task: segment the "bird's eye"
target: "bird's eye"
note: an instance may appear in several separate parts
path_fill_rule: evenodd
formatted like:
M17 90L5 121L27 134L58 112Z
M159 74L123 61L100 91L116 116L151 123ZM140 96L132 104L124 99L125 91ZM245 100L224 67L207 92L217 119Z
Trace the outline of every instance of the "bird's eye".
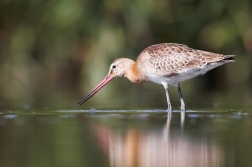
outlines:
M116 68L116 65L113 65L112 68Z

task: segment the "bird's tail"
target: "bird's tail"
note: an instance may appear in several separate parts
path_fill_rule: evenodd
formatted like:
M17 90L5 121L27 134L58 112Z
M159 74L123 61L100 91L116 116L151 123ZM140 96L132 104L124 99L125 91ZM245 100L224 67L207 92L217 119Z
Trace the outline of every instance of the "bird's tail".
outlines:
M234 56L236 55L225 55L223 59L221 60L223 61L232 63L230 62L234 62Z

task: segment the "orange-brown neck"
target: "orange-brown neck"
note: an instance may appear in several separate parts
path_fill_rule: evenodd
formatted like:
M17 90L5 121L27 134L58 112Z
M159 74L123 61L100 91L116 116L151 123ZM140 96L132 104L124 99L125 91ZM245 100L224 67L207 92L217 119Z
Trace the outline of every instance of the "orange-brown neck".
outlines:
M136 63L133 61L132 64L131 64L126 72L124 77L128 78L131 82L140 84L146 82L142 76L141 75L138 68Z

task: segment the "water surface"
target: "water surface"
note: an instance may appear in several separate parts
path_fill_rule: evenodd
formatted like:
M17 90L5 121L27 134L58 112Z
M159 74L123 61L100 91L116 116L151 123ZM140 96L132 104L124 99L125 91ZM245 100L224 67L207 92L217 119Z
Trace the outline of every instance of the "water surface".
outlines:
M16 167L17 166L42 166L51 167L59 166L63 167L76 166L99 167L103 166L134 167L171 166L190 166L194 167L213 166L220 167L225 166L230 167L237 166L241 167L252 166L252 115L251 111L232 111L228 110L210 111L187 111L187 113L175 111L171 115L161 110L92 110L34 110L0 111L0 166Z

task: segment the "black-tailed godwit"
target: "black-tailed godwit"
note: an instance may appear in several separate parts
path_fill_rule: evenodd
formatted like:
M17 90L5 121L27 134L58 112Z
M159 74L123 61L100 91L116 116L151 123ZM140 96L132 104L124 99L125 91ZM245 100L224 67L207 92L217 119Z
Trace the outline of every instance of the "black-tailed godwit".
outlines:
M162 84L165 89L168 107L167 111L172 111L172 108L169 96L168 89L169 85L177 86L181 104L180 110L183 111L186 109L182 94L180 87L180 83L186 80L190 79L199 75L203 75L210 70L227 63L234 62L233 57L235 55L226 55L193 49L185 45L172 43L164 43L160 44L156 44L148 47L142 51L135 62L133 60L126 58L119 58L114 61L110 66L108 75L89 93L82 99L77 104L82 104L90 98L115 77L124 77L128 78L131 82L141 84L141 83L154 82L158 84Z

